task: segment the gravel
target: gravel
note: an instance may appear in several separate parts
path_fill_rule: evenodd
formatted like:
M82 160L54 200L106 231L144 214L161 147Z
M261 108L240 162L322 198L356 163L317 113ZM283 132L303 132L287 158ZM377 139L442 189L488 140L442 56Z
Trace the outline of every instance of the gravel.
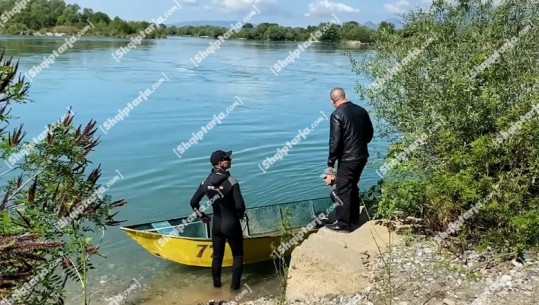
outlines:
M421 237L416 237L408 243L395 246L389 253L357 261L368 266L369 273L362 276L369 278L371 285L359 294L328 296L315 301L290 303L286 305L354 305L358 304L373 305L391 304L400 305L514 305L539 305L539 256L535 253L528 253L528 257L524 264L514 261L501 261L491 250L484 253L468 251L461 256L456 256L441 248L435 241ZM275 305L280 303L274 298L264 298L244 303L213 301L207 304L250 305Z

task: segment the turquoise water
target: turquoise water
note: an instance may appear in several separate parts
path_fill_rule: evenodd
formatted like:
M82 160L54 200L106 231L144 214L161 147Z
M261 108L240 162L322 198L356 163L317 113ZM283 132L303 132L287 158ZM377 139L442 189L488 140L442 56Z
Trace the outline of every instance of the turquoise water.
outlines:
M164 40L146 41L117 62L111 55L116 49L127 44L126 40L88 38L76 42L73 48L60 55L53 64L33 77L30 94L35 102L16 107L12 112L22 120L13 120L13 126L23 121L30 137L40 135L46 124L59 119L70 105L76 113L76 121L81 124L93 119L98 120L101 143L91 157L93 162L103 164L102 184L111 181L107 193L116 198L124 198L129 202L117 216L131 224L184 215L190 212L189 201L196 187L210 170L209 155L214 149L234 150L232 173L239 181L248 207L326 196L329 192L319 177L326 164L329 127L327 119L333 110L328 98L329 90L335 86L343 86L351 100L365 106L366 102L358 101L353 91L354 81L366 81L351 72L349 60L342 51L328 45L314 45L275 75L269 68L296 48L297 44L243 41L226 41L220 50L210 55L196 68L190 59L207 48L209 40L192 38L172 38ZM231 296L225 291L215 291L210 287L209 270L182 266L162 261L146 252L117 228L110 228L105 234L101 249L108 259L95 259L97 269L92 275L93 303L99 304L103 299L122 293L134 278L143 286L136 293L143 299L172 294L175 304L192 304L207 297L214 298ZM7 54L20 60L20 72L25 73L39 64L65 41L60 38L38 38L0 37L0 45L6 47ZM272 263L247 267L244 279L253 292L245 295L244 300L279 292ZM363 174L360 185L363 189L377 182L375 154L385 152L385 143L376 138L370 146L371 160ZM363 56L365 51L350 48L353 57ZM69 297L75 299L78 292L71 286ZM133 296L128 299L136 304L142 303Z

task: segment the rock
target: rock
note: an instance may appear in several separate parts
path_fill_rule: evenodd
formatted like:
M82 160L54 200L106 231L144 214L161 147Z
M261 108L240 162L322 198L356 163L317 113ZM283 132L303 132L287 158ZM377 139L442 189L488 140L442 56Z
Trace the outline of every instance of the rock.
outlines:
M366 256L375 258L379 253L378 246L383 252L388 248L389 238L389 232L386 226L376 225L374 221L369 221L352 233L338 233L325 228L320 229L317 233L311 235L299 246L292 252L290 264L297 268L289 269L286 293L287 302L292 303L296 301L305 302L312 301L326 296L337 295L343 295L359 293L370 285L369 280L363 276L369 273L367 265L363 264L361 258ZM391 233L393 246L397 245L400 239L396 234Z
M522 267L523 265L523 264L515 260L512 260L511 262L514 266L518 267Z
M348 46L359 47L363 45L364 44L360 41L346 41L346 45Z
M449 299L444 299L442 302L443 305L455 305L457 304L453 301Z

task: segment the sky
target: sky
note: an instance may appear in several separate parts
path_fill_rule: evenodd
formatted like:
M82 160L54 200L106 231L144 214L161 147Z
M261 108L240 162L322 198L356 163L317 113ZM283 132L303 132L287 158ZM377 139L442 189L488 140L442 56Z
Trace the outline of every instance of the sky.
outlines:
M428 7L432 0L316 0L150 0L67 0L66 2L71 4L76 3L82 7L104 12L113 17L117 16L126 20L143 20L150 21L164 15L175 6L181 5L181 9L174 11L166 20L166 24L189 21L213 20L220 21L239 21L253 11L254 4L260 13L253 16L250 22L255 24L266 22L276 23L286 26L299 26L316 25L322 22L327 22L333 19L332 13L341 21L355 21L362 23L369 21L377 23L384 20L397 17L409 10L419 7Z

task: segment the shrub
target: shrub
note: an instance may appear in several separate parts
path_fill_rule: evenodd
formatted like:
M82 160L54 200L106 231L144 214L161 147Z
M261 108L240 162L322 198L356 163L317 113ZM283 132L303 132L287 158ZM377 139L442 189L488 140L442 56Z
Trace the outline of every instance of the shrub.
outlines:
M12 169L0 174L3 179L12 176L2 186L2 197L0 204L0 304L6 297L14 304L63 304L64 288L67 281L72 280L80 283L83 303L87 305L87 273L92 268L89 258L99 252L99 242L87 236L94 235L109 225L117 225L112 209L126 204L123 200L114 201L108 196L103 196L98 180L101 174L99 166L86 173L91 163L86 156L97 146L95 120L82 127L73 125L74 114L70 111L34 140L24 141L25 133L21 125L10 132L6 131L10 118L11 103L25 103L28 99L29 84L17 76L18 65L0 53L0 136L0 153ZM71 216L63 225L58 221Z
M435 0L430 10L417 10L404 16L404 29L402 34L389 31L378 32L377 51L362 60L352 60L354 71L374 81L374 85L358 84L356 90L361 97L368 100L380 122L378 130L391 143L386 162L391 164L384 180L378 216L390 216L397 211L425 219L427 226L433 233L446 230L457 221L459 225L453 234L471 244L490 244L505 250L537 246L539 242L539 122L537 118L539 114L539 61L537 52L539 44L539 2L528 0L508 0L498 5L485 0L469 0L451 1ZM466 214L474 206L478 210Z

